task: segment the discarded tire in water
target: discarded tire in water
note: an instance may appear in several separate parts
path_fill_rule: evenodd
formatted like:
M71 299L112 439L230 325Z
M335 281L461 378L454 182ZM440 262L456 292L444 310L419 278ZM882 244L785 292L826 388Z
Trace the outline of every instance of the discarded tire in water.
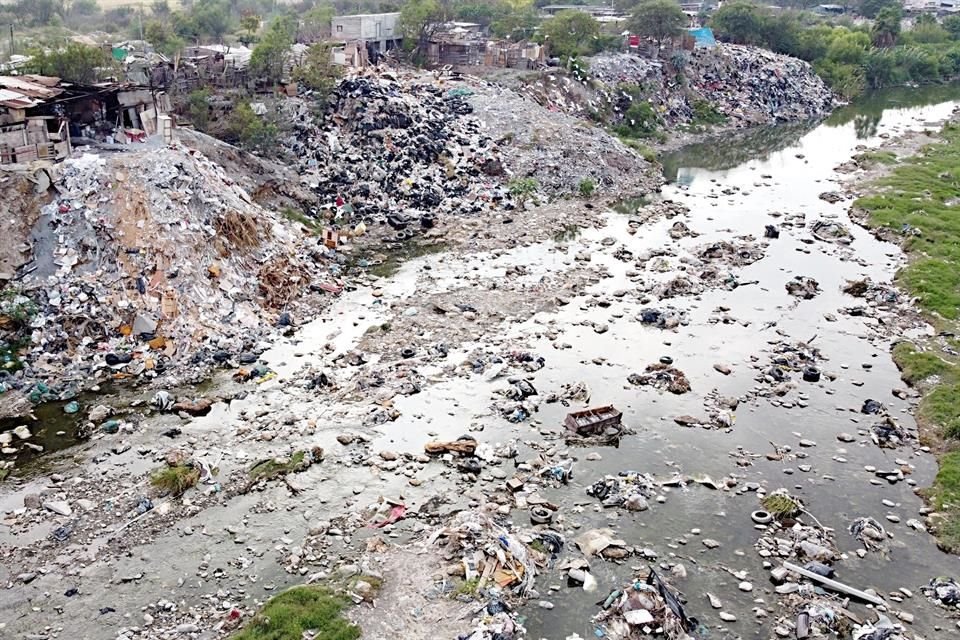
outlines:
M533 506L530 511L530 518L532 523L537 524L549 524L552 520L553 512L545 507L539 506Z
M821 374L818 368L810 366L804 369L802 377L804 381L811 382L817 382L820 380Z
M411 348L404 348L401 352L401 354L402 358L407 359L414 357L415 353L415 350Z
M773 521L773 516L768 512L764 510L757 510L751 513L751 518L755 523L762 524L767 524Z
M661 364L668 365L672 365L673 363L673 358L669 356L662 356L659 360Z

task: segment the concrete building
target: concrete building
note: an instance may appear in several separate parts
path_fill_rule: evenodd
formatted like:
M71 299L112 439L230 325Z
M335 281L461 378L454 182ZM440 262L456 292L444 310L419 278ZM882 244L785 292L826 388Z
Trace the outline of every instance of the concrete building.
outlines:
M331 22L331 38L335 41L347 43L359 41L365 43L371 43L375 50L383 52L400 46L402 38L399 28L400 12L395 13L367 14L334 17Z

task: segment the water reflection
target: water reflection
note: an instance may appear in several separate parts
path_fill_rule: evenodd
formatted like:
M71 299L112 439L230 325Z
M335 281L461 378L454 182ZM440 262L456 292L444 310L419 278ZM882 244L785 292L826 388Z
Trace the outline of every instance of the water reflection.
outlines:
M796 145L819 124L816 120L796 123L754 128L739 132L727 133L697 144L689 145L661 157L665 176L668 182L689 186L698 172L706 171L722 171L736 167L752 160L766 161L775 153ZM885 111L918 108L960 100L960 83L916 88L901 87L871 92L852 104L836 110L822 124L827 128L838 128L850 125L857 140L865 140L877 136Z

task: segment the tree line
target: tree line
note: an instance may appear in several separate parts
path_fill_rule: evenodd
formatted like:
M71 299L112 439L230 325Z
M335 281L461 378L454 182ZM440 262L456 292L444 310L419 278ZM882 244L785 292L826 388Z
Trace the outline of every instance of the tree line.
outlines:
M952 79L960 75L960 16L952 15L939 22L933 14L921 14L914 19L910 30L902 30L903 9L897 0L865 0L857 6L861 15L872 17L872 23L856 24L850 20L827 20L814 14L794 11L776 11L748 0L736 0L725 4L711 16L710 23L719 39L734 43L754 45L809 61L819 75L839 94L851 98L867 90L899 85L909 82L926 83Z

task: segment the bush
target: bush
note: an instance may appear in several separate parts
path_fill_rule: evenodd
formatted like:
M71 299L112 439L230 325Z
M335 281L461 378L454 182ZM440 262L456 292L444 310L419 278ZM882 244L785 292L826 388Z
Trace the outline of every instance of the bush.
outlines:
M347 600L322 587L314 586L297 586L270 599L265 605L260 613L253 618L249 625L237 634L233 640L300 640L308 630L316 634L309 636L328 640L354 640L360 637L360 629L352 624L341 615Z
M227 130L223 136L232 142L238 142L245 147L251 148L263 152L275 146L279 131L277 126L264 117L258 116L247 102L240 102L234 108L228 120Z
M588 198L594 194L595 188L595 184L593 180L589 178L584 178L579 182L578 189L581 196Z
M615 127L615 131L622 136L634 138L648 137L656 132L659 124L659 120L652 107L647 101L634 101L624 114L623 118L620 124Z
M192 91L188 96L186 106L187 114L191 122L197 130L207 132L209 121L209 106L210 90L205 88Z
M539 186L536 180L532 178L519 178L510 181L508 184L508 191L510 195L521 203L523 203L533 195L535 194Z

